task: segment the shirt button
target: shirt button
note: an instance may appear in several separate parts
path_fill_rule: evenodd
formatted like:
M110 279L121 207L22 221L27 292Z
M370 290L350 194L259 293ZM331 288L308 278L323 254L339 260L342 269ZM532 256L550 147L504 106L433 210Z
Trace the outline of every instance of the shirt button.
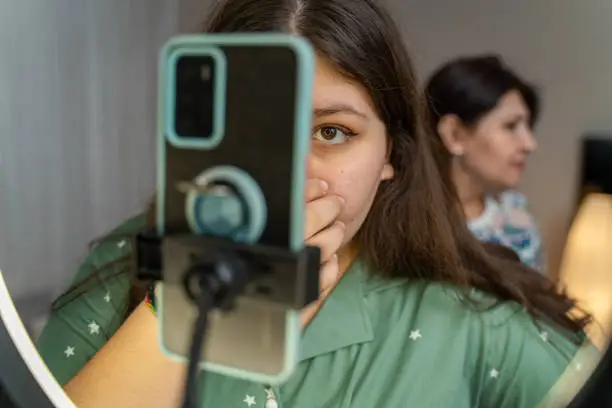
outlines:
M269 399L266 401L265 408L278 408L278 404L276 400L274 399Z

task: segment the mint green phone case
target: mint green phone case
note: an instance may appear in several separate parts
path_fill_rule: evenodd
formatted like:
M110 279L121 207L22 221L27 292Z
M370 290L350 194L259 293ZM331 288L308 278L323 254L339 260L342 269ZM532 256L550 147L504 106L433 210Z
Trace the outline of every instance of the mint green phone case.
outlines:
M250 33L246 34L206 34L175 37L164 46L160 55L158 101L157 227L159 234L187 232L188 226L184 212L184 200L171 191L172 180L167 180L169 174L179 177L194 177L192 173L173 165L178 154L184 163L202 163L202 168L218 166L241 168L247 173L259 171L262 191L252 193L267 198L267 207L261 211L260 229L249 235L251 241L282 247L295 252L303 250L304 187L307 157L311 138L312 93L315 63L314 52L305 40L291 35ZM213 345L206 344L205 351L217 350L217 355L206 353L202 366L206 370L267 384L279 384L288 378L298 361L300 332L299 311L279 311L266 316L257 313L258 327L240 327L237 322L253 320L245 314L233 322L221 321L219 315L211 315L209 331L226 330L227 343L235 346L231 354L220 348L224 339L212 337ZM206 139L182 138L174 130L175 71L180 55L206 55L216 61L213 125L211 136ZM166 278L157 287L161 347L170 358L186 361L196 309L185 297L176 278ZM249 355L249 349L257 354L257 335L265 336L272 326L283 330L274 337L279 339L274 347L262 343L260 356ZM281 104L288 109L269 112L275 100L281 101L286 97L290 91L294 100ZM244 154L237 163L228 163L240 150L263 155L260 159ZM237 302L244 312L259 307L246 299ZM263 86L269 89L271 99L257 98ZM291 134L274 135L274 129L285 130ZM270 170L261 173L262 161ZM261 138L263 133L270 136L265 141ZM250 103L245 92L254 98ZM266 110L266 99L271 105ZM174 157L172 164L167 157ZM278 71L272 76L270 70ZM265 358L272 362L266 365Z

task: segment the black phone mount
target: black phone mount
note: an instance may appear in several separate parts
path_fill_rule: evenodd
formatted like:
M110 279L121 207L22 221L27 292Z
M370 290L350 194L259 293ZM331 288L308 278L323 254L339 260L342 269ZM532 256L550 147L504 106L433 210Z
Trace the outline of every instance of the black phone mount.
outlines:
M200 293L200 279L220 280L216 283L211 281L216 295L214 307L230 311L233 305L233 300L240 295L264 298L287 308L300 309L316 300L319 295L320 248L306 246L299 252L293 252L283 248L256 244L248 245L233 242L227 239L186 234L160 236L153 229L137 234L134 253L137 276L140 281L156 282L168 280L170 270L174 278L180 274L188 297L196 303Z
M198 367L207 324L207 314L214 309L220 309L230 313L238 297L245 296L265 299L287 309L298 310L319 298L320 248L306 246L299 252L293 252L285 248L255 244L247 245L234 242L229 239L188 234L174 234L162 236L151 230L138 234L135 239L134 261L138 280L156 283L160 281L183 286L186 296L198 305L199 313L195 325L190 353L184 407L196 406Z

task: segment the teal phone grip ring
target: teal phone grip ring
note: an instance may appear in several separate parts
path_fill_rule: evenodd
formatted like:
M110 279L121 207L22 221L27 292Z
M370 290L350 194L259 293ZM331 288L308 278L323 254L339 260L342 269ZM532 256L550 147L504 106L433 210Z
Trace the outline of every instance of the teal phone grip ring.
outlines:
M248 244L256 243L260 238L265 228L267 219L267 207L264 195L256 181L246 172L234 166L218 166L206 170L198 175L193 181L196 187L190 190L187 194L185 205L185 213L190 227L194 233L201 235L223 237L238 242Z

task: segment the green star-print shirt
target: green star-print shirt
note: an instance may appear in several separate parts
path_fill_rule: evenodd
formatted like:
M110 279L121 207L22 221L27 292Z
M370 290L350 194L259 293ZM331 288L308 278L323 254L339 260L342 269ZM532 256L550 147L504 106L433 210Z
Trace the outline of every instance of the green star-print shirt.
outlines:
M387 280L373 276L364 263L357 261L346 273L317 315L303 333L301 341L301 362L287 383L271 387L207 372L201 390L202 406L209 408L367 408L428 407L437 408L517 408L558 407L566 404L587 377L598 360L599 352L581 335L569 335L541 322L535 323L519 305L511 303L486 311L477 311L462 301L462 293L452 286L421 281ZM128 274L120 274L126 263L117 262L130 254L130 241L120 236L144 226L144 218L138 217L128 221L112 234L118 238L106 240L95 248L79 270L75 283L86 281L92 270L105 266L102 276L82 295L70 300L52 315L38 342L40 354L60 383L67 383L121 326L127 305L129 286ZM472 295L487 300L487 296L474 291Z

